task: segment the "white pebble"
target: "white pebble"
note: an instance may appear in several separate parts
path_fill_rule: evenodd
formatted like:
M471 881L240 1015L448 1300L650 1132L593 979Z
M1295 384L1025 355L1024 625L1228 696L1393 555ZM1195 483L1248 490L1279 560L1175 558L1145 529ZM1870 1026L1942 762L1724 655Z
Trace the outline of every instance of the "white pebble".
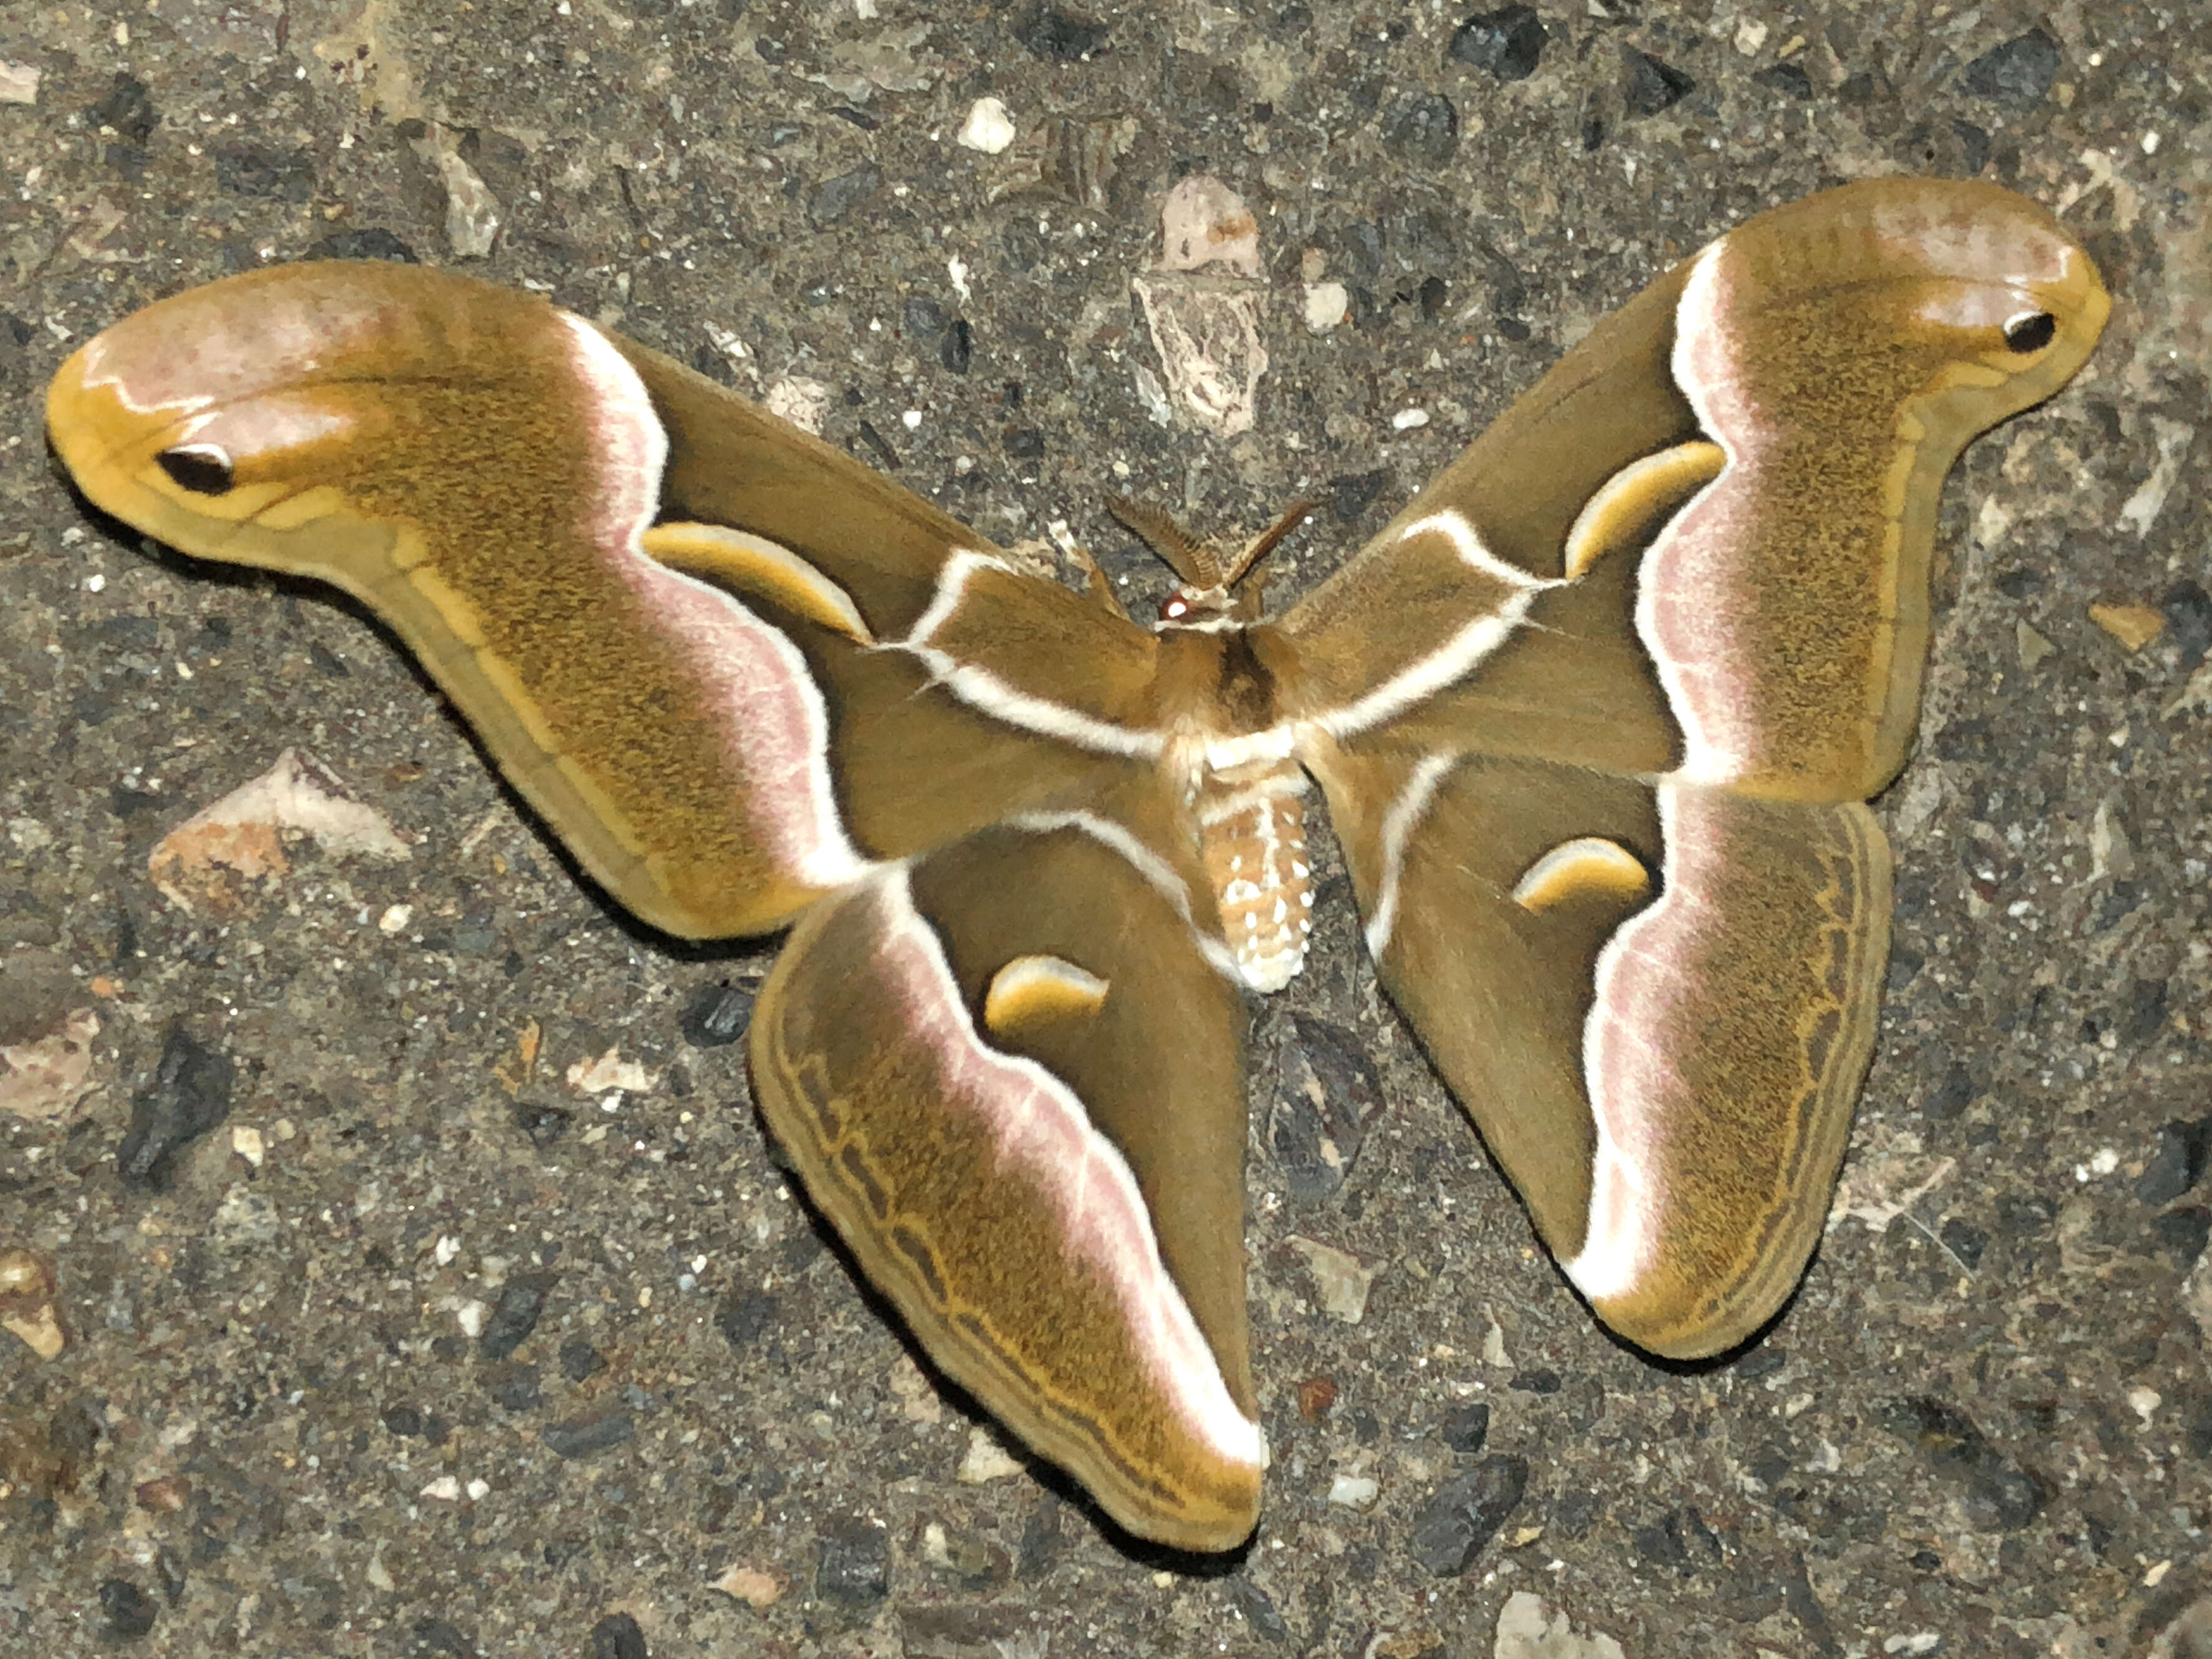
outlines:
M1317 335L1327 332L1344 321L1349 312L1350 296L1345 285L1335 281L1308 284L1304 290L1304 322L1310 331Z
M987 155L999 155L1009 148L1016 136L1016 127L1004 102L994 97L983 97L974 102L955 140L963 147Z
M1330 1504L1354 1509L1365 1509L1375 1502L1380 1491L1377 1481L1370 1477L1339 1474L1334 1478L1328 1496Z

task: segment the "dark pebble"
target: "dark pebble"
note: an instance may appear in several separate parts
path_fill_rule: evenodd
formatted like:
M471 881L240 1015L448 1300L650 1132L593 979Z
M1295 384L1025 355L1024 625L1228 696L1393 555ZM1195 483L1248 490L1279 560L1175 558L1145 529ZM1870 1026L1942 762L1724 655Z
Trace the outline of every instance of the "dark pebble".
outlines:
M1389 474L1383 469L1363 473L1340 475L1330 479L1327 486L1329 510L1339 523L1352 524L1364 515L1388 483Z
M864 417L858 422L858 435L876 457L876 465L882 470L895 471L902 468L901 459L889 441L871 421Z
M873 1606L889 1595L890 1558L888 1528L856 1516L835 1524L820 1540L816 1585L817 1595L851 1607Z
M1340 227L1332 240L1335 252L1340 254L1351 272L1370 282L1381 275L1385 252L1381 228L1370 221L1363 219L1350 222Z
M1526 1490L1528 1471L1528 1461L1516 1455L1487 1456L1474 1468L1453 1478L1436 1492L1414 1522L1410 1543L1415 1559L1437 1577L1452 1577L1465 1572L1482 1549L1521 1502Z
M1045 439L1042 430L1035 428L1007 428L1003 436L1004 449L1010 457L1021 459L1039 459L1045 453Z
M374 259L410 264L421 262L410 246L391 230L378 228L337 232L318 240L306 249L307 257L312 259Z
M724 1047L739 1039L749 1028L758 986L753 982L723 982L702 988L694 994L679 1017L679 1030L686 1042L696 1048Z
M422 1436L424 1419L419 1409L410 1405L401 1404L390 1407L383 1413L381 1420L387 1431L400 1437L412 1438Z
M2212 1117L2171 1121L2160 1128L2153 1153L2133 1188L2139 1200L2154 1206L2173 1201L2194 1188L2204 1174L2208 1152L2212 1150Z
M1380 131L1384 144L1429 166L1441 166L1450 161L1459 143L1460 125L1456 110L1449 99L1437 93L1407 92L1395 102L1382 121Z
M1992 49L1969 63L1960 76L1960 86L1972 94L2021 107L2042 100L2055 81L2060 62L2059 44L2039 26Z
M1628 47L1623 53L1624 77L1623 96L1627 112L1632 117L1647 117L1667 110L1696 88L1694 79L1652 55Z
M1251 1628L1265 1640L1279 1645L1289 1639L1290 1631L1271 1597L1249 1578L1240 1574L1230 1579L1229 1597Z
M1513 4L1495 11L1468 17L1454 33L1445 52L1449 58L1490 71L1499 82L1510 82L1526 79L1534 71L1548 34L1534 10L1524 4Z
M1783 1584L1785 1607L1806 1634L1816 1652L1826 1656L1842 1653L1825 1607L1813 1590L1802 1552L1792 1550L1786 1564Z
M2153 1219L2151 1231L2158 1249L2170 1259L2178 1271L2187 1272L2203 1255L2212 1235L2212 1211L2200 1206L2190 1206L2163 1213Z
M1589 1486L1576 1486L1561 1492L1550 1517L1549 1531L1571 1540L1584 1537L1604 1512L1604 1495Z
M1998 1199L1994 1214L1999 1229L2004 1234L2016 1237L2031 1237L2048 1232L2056 1222L2057 1210L2052 1200L2040 1194L2008 1194Z
M2123 1039L2132 1045L2154 1042L2165 1030L2170 986L2165 978L2138 978L2131 985L2127 1009L2119 1024Z
M602 1619L592 1628L590 1659L648 1659L648 1651L644 1634L635 1619L627 1613L613 1613Z
M1899 140L1900 151L1914 168L1944 177L1974 177L1988 162L1992 141L1985 130L1963 120L1916 123Z
M117 1638L135 1639L151 1633L158 1617L158 1604L131 1580L110 1577L100 1583L98 1593L102 1612L110 1632Z
M1662 1522L1638 1528L1632 1535L1632 1542L1638 1558L1648 1565L1686 1574L1691 1571L1691 1564L1680 1534Z
M1107 26L1042 5L1030 13L1017 27L1014 38L1030 52L1042 58L1060 62L1079 62L1101 51L1110 33Z
M538 1409L543 1404L540 1374L538 1367L526 1365L500 1369L484 1380L485 1393L502 1409L519 1413Z
M164 1191L173 1179L179 1153L227 1118L235 1080L235 1066L227 1054L202 1046L179 1026L169 1028L152 1082L133 1097L131 1122L118 1152L118 1176L126 1187Z
M1796 100L1809 100L1814 93L1810 76L1800 64L1792 61L1775 64L1754 76L1754 81Z
M1795 1462L1789 1449L1778 1443L1769 1443L1755 1452L1746 1465L1749 1474L1770 1490L1780 1486L1794 1470Z
M145 84L121 70L116 72L109 91L85 112L92 125L111 127L129 144L144 146L161 118Z
M2041 1513L2048 1501L2048 1495L2037 1478L2014 1465L2000 1462L1977 1468L1969 1478L1964 1506L1969 1522L1978 1530L2009 1532L2026 1527Z
M2185 1425L2185 1443L2191 1455L2199 1459L2212 1457L2212 1394L2193 1394L2182 1396L2176 1411Z
M2034 1519L2047 1504L2049 1495L2040 1481L1993 1446L1971 1417L1957 1407L1924 1395L1902 1402L1902 1414L1917 1426L1918 1443L1933 1467L1960 1481L1963 1504L1970 1525L1978 1531L2014 1532Z
M1033 1578L1048 1571L1063 1551L1062 1502L1049 1492L1042 1493L1024 1522L1017 1557L1017 1571L1023 1578Z
M1972 1075L1966 1066L1954 1063L1948 1068L1941 1083L1922 1102L1923 1113L1931 1120L1948 1121L1956 1119L1963 1113L1974 1097L1975 1085Z
M478 1337L478 1352L483 1359L495 1362L509 1358L536 1328L558 1274L545 1273L519 1274L507 1280Z
M1456 1407L1446 1414L1440 1426L1440 1433L1448 1446L1456 1452L1469 1455L1480 1452L1486 1441L1491 1419L1491 1408L1486 1402L1472 1402Z
M309 201L314 191L315 176L312 161L306 155L252 145L235 145L216 149L212 156L215 180L218 189L237 195L276 200L296 205Z
M416 1621L411 1628L412 1644L409 1653L419 1659L429 1659L432 1655L443 1659L477 1659L478 1651L474 1643L449 1620L429 1616Z
M1663 1524L1668 1530L1681 1540L1685 1557L1693 1563L1717 1565L1723 1559L1724 1553L1722 1542L1694 1506L1685 1506L1669 1514Z
M1885 982L1887 994L1893 996L1902 993L1917 974L1925 961L1924 956L1902 940L1893 943ZM1900 914L1910 914L1904 904L1896 907Z
M1537 1368L1516 1372L1508 1385L1514 1390L1541 1395L1557 1395L1564 1384L1559 1373L1547 1368Z
M187 1583L187 1571L185 1562L174 1548L165 1543L157 1547L154 1565L166 1601L172 1608L181 1602Z
M573 1460L593 1455L630 1439L635 1432L634 1419L626 1413L614 1412L550 1426L542 1431L542 1440L559 1457Z
M1364 1042L1345 1028L1310 1016L1292 1012L1274 1024L1274 1087L1267 1125L1268 1145L1281 1166L1288 1196L1296 1203L1314 1203L1334 1196L1352 1173L1370 1126L1382 1113L1383 1097Z
M1783 1369L1789 1362L1787 1348L1768 1341L1753 1349L1735 1364L1732 1372L1738 1381L1750 1381L1770 1375Z
M548 1105L521 1103L514 1108L515 1121L534 1145L541 1150L554 1145L565 1135L573 1121L574 1114L567 1109Z
M558 1362L563 1376L573 1382L582 1382L606 1368L606 1362L588 1340L581 1337L571 1337L562 1343L558 1352Z
M2159 600L2181 655L2180 670L2185 675L2192 673L2212 650L2212 595L2197 580L2185 579L2168 587Z
M908 296L903 303L902 312L904 326L910 334L927 339L937 339L949 325L950 319L943 307L932 297L916 295Z
M823 182L810 198L806 209L809 219L816 227L825 227L838 222L860 204L878 194L883 185L883 174L874 166L863 166Z
M1960 1218L1954 1218L1944 1222L1940 1231L1940 1237L1944 1246L1968 1272L1978 1271L1989 1240L1985 1232Z
M941 366L950 373L963 375L969 372L973 354L973 334L971 325L966 319L956 319L942 337L939 344L939 359Z
M743 1351L750 1349L767 1328L774 1323L778 1308L775 1297L758 1291L726 1297L719 1304L714 1317L715 1327L732 1346Z

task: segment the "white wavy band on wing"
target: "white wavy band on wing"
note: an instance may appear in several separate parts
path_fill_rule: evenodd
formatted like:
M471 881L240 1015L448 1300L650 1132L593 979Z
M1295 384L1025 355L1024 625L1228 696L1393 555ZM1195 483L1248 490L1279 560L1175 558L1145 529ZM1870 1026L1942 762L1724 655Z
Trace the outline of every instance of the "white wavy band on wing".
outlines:
M1656 789L1665 850L1661 897L1620 927L1597 957L1591 1009L1584 1025L1582 1059L1596 1132L1587 1231L1579 1252L1561 1266L1593 1304L1634 1290L1660 1249L1665 1166L1677 1152L1668 1134L1695 1119L1684 1114L1686 1086L1675 1069L1675 1050L1702 1041L1693 1001L1703 969L1726 945L1722 921L1709 896L1727 890L1731 870L1717 813L1705 811L1706 792L1662 782Z
M1322 712L1311 721L1334 738L1344 738L1382 724L1468 674L1506 641L1521 623L1535 594L1564 582L1535 577L1491 553L1472 523L1456 509L1445 508L1413 522L1398 534L1399 545L1431 534L1446 539L1462 564L1510 590L1501 605L1455 630L1447 641L1346 707Z
M943 1110L988 1124L997 1149L999 1178L1015 1180L1045 1196L1061 1217L1060 1248L1109 1289L1154 1386L1200 1443L1223 1460L1258 1468L1267 1463L1263 1431L1237 1407L1210 1347L1159 1255L1158 1240L1135 1177L1118 1150L1092 1127L1080 1099L1041 1064L992 1049L980 1039L937 934L914 906L906 870L902 866L882 873L867 889L880 916L881 939L874 959L905 1014L910 1037L934 1055L944 1085Z
M849 884L873 868L844 834L829 766L830 729L826 706L797 647L723 589L665 568L646 554L641 538L657 514L667 441L644 384L624 356L592 324L562 312L593 454L600 458L589 503L589 532L611 571L635 596L658 636L679 655L688 677L717 714L726 764L744 781L741 797L731 802L733 814L759 835L780 869L807 885L828 889Z
M1006 821L1012 827L1040 835L1066 828L1087 835L1115 851L1174 908L1189 928L1191 939L1212 967L1224 978L1237 979L1241 975L1235 957L1225 944L1200 926L1193 906L1190 888L1165 860L1121 824L1095 813L1079 810L1018 814Z
M1379 962L1389 947L1395 925L1407 844L1425 812L1437 787L1461 757L1452 751L1437 751L1423 757L1387 811L1381 832L1382 874L1378 883L1376 902L1364 931L1370 954Z
M1046 698L1018 690L992 671L961 660L930 642L963 604L969 578L978 570L1008 570L1002 560L964 548L951 554L942 566L931 602L908 635L878 648L907 652L923 662L933 679L968 706L1019 729L1052 737L1097 753L1154 760L1165 750L1164 733L1121 726Z
M1683 734L1683 760L1673 775L1686 782L1721 784L1742 777L1756 768L1759 746L1759 712L1744 664L1753 653L1729 601L1748 574L1741 568L1747 538L1738 519L1751 506L1746 480L1757 460L1759 423L1738 375L1724 260L1729 242L1723 237L1698 255L1678 304L1671 372L1705 433L1728 458L1720 474L1674 516L1646 550L1639 574L1635 622Z

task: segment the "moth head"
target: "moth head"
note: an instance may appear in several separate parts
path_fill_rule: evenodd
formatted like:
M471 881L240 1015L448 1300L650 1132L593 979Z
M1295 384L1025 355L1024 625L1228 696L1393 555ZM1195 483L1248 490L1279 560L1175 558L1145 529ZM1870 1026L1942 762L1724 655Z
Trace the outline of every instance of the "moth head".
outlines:
M1161 623L1195 627L1231 615L1237 602L1225 584L1200 587L1182 582L1159 605L1158 614Z
M1140 537L1177 574L1179 584L1158 611L1163 627L1211 628L1224 621L1257 622L1262 614L1263 581L1255 573L1263 557L1310 516L1316 504L1302 499L1267 529L1240 545L1218 547L1193 536L1163 510L1118 496L1109 496L1107 505L1115 516Z

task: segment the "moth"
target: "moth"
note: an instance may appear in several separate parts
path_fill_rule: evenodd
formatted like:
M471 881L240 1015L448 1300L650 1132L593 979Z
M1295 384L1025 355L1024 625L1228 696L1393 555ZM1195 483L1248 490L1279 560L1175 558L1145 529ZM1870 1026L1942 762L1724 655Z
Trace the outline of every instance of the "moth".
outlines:
M748 1038L756 1099L817 1204L939 1365L1134 1534L1195 1551L1235 1547L1255 1527L1267 1454L1249 1359L1243 1230L1246 1000L1297 972L1309 930L1312 781L1342 848L1378 975L1515 1187L1563 1272L1607 1326L1657 1356L1709 1357L1753 1337L1793 1291L1818 1237L1871 1048L1887 951L1892 854L1867 800L1899 771L1917 723L1940 487L1972 437L2058 389L2088 357L2109 307L2091 259L2040 207L1981 184L1891 179L1852 185L1757 216L1668 272L1595 329L1336 573L1271 621L1243 574L1172 534L1156 535L1181 583L1154 627L1023 568L927 501L676 362L526 295L414 267L316 263L247 274L164 301L108 329L68 360L48 393L51 442L94 504L185 553L331 582L374 609L431 672L511 782L616 903L671 935L720 939L790 927Z

